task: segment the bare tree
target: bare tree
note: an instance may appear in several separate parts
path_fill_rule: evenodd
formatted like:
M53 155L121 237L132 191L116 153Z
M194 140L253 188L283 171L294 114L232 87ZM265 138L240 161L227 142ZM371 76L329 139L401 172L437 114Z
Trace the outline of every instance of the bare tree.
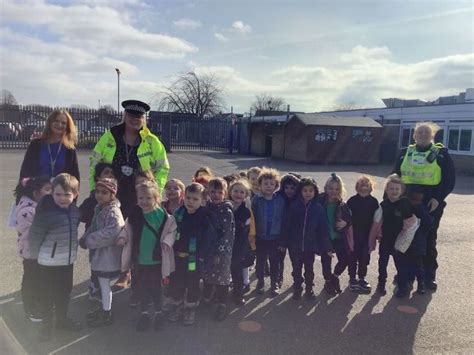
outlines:
M18 105L18 103L16 99L12 93L8 90L4 89L2 89L0 105Z
M193 71L180 73L175 81L161 93L159 93L159 109L175 112L196 114L197 118L201 118L213 115L219 112L223 106L223 91L215 77L210 74L198 74Z
M255 96L254 101L251 106L252 112L261 111L281 111L285 110L285 101L283 98L270 95L270 94L263 93Z

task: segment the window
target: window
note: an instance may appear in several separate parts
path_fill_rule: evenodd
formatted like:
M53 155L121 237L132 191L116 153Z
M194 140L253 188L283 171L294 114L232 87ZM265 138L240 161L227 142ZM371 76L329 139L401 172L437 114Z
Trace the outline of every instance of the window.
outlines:
M337 139L337 135L338 133L336 129L332 129L326 128L328 129L316 129L315 134L315 141L319 142L336 141Z
M461 151L470 151L471 149L472 134L472 130L470 129L462 129L460 134L459 149Z
M448 146L449 150L468 152L472 151L471 150L472 136L472 128L467 128L461 129L457 127L451 127L449 129Z
M411 144L414 143L413 136L413 128L403 128L402 131L401 147L403 148L406 147Z

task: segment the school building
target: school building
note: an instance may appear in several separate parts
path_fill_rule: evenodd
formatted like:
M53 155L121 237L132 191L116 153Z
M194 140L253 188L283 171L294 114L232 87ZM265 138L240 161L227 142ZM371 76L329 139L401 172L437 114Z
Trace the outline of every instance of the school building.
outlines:
M474 88L470 88L458 95L441 97L434 101L408 100L393 98L381 99L386 107L335 111L319 112L320 117L331 117L335 120L341 121L345 118L353 118L344 125L352 130L344 129L346 135L354 135L354 140L346 138L340 142L350 149L358 150L364 146L356 142L358 133L364 134L364 128L359 126L361 117L369 118L383 127L378 147L373 147L378 153L378 162L391 163L400 149L413 142L413 128L417 122L430 121L437 123L441 128L435 138L435 142L442 142L449 150L458 171L474 173ZM253 154L269 155L273 157L295 160L295 156L290 156L284 152L289 145L285 144L286 135L290 133L288 124L293 117L302 117L315 114L295 114L289 113L270 116L252 116L249 121L249 151ZM307 145L308 132L307 128L301 136L302 141L298 142L292 139L291 146L299 144ZM311 155L311 149L317 156L318 145L311 143L311 147L306 154ZM322 161L318 159L317 163L337 163L332 159ZM311 140L317 141L320 135L312 134ZM374 152L367 163L374 162ZM345 159L346 164L352 162ZM361 163L355 160L351 163ZM298 159L305 161L309 159Z

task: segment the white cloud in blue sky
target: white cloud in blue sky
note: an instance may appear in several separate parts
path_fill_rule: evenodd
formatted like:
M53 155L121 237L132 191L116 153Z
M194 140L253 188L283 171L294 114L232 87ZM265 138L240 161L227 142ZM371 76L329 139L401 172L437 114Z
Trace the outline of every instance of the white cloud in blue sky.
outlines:
M56 105L85 104L95 107L99 99L102 103L116 105L116 66L121 70L121 96L152 101L163 86L173 80L173 75L184 70L213 73L225 87L227 107L233 106L236 112L247 111L255 95L264 92L284 97L294 110L306 111L327 110L338 104L353 102L360 106L381 106L381 97L434 99L438 96L454 94L473 86L474 76L473 6L471 1L430 1L428 6L426 1L277 1L153 1L149 0L21 1L3 0L0 22L0 43L2 52L0 70L2 88L12 91L21 104L40 103Z

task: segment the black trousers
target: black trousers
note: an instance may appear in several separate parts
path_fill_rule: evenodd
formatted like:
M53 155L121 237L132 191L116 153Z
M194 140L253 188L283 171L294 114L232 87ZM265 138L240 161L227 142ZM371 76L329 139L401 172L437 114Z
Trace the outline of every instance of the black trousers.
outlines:
M356 238L356 235L354 235L354 250L349 255L348 270L350 279L355 279L357 274L360 279L365 279L367 272L368 266L370 262L370 255L368 251L368 234L366 238Z
M243 269L239 260L238 262L233 262L231 265L232 286L232 292L235 297L241 297L243 294Z
M47 266L39 265L40 273L40 301L41 313L43 317L43 322L48 323L52 323L53 313L53 309L55 307L56 319L61 321L67 318L67 313L73 281L73 264L65 266Z
M294 289L301 289L304 281L307 290L311 289L314 285L314 268L315 253L311 252L296 250L289 248L289 254L293 269L292 274L294 282ZM303 265L304 267L304 279L302 273Z
M40 302L37 296L38 291L40 288L40 268L38 263L36 259L23 259L23 270L24 270L22 279L21 290L24 310L27 317L32 314L39 315L40 311Z
M337 263L334 269L334 274L339 276L343 273L346 268L348 264L348 256L344 242L342 239L332 240L333 249L336 254L337 258ZM330 280L332 275L331 267L332 259L326 252L321 255L321 262L322 266L323 276L325 280Z
M279 269L278 280L279 282L283 282L284 268L284 263L286 256L286 250L284 251L279 250L278 252L279 264Z
M195 303L199 301L200 297L200 288L199 286L201 275L198 271L188 271L187 258L176 257L175 262L175 270L170 277L170 283L169 296L176 302L186 301L188 303Z
M146 311L150 303L154 303L155 310L161 310L162 304L162 280L161 263L156 265L137 265L134 270L135 270L134 275L136 280L135 291L140 302L140 307L141 311Z
M427 281L432 281L436 279L436 271L438 267L437 258L438 254L437 249L437 233L444 210L444 206L434 211L431 215L434 219L432 228L428 234L427 239L427 247L426 254L423 258L423 264L425 272L425 277Z
M385 243L381 242L379 246L379 250L378 271L379 275L378 276L378 281L382 283L385 283L387 278L387 269L390 256L394 258L395 265L398 271L397 263L394 257L395 251L393 245L395 244L391 242L389 243Z
M396 263L398 272L397 281L398 288L405 290L408 288L408 284L416 278L418 282L424 282L425 277L423 267L423 256L412 255L408 255L398 252L396 252L394 256Z
M256 272L259 284L264 282L264 271L265 263L268 256L270 264L271 283L272 287L276 285L278 281L279 269L279 259L278 244L277 240L270 240L256 239Z

